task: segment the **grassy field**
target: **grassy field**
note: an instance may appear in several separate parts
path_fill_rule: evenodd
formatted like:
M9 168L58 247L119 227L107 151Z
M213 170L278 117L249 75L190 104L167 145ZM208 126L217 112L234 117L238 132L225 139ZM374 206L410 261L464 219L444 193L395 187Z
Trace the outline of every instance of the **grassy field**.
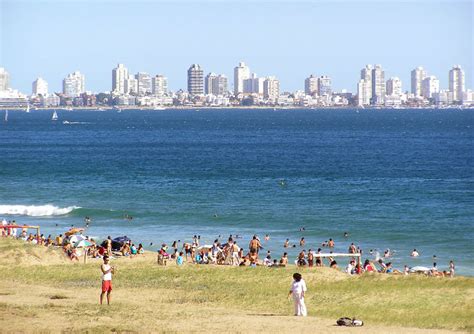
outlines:
M459 277L453 279L412 276L365 275L361 277L352 277L328 268L299 269L306 281L309 289L306 300L309 316L304 319L292 317L292 304L286 297L295 267L285 268L242 268L188 265L181 267L172 266L162 267L155 265L153 254L133 259L116 259L111 262L118 268L114 280L113 298L111 307L97 305L100 283L99 261L72 264L56 252L10 240L0 240L0 331L161 332L213 332L225 330L229 332L350 332L426 332L422 329L456 330L467 332L474 332L474 279ZM334 326L335 320L342 316L357 317L367 323L364 328L339 328Z

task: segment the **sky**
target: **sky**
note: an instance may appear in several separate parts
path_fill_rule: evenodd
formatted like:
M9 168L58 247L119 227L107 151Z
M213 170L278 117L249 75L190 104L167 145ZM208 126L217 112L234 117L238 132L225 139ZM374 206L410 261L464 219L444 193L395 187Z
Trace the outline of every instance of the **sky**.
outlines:
M78 70L86 75L86 89L95 92L111 90L111 70L121 62L133 73L144 71L153 75L162 74L167 75L170 90L186 89L186 72L191 63L199 63L206 73L212 72L228 75L230 90L233 86L233 68L241 61L246 62L252 71L261 76L273 75L279 78L282 92L304 89L304 79L311 74L331 76L335 92L344 89L355 92L361 69L367 64L381 64L385 70L386 79L393 76L401 78L404 90L410 90L410 71L417 66L424 66L429 75L437 76L443 89L448 87L448 71L457 63L465 69L467 88L474 88L473 69L473 18L474 0L380 0L286 1L282 0L258 1L177 0L173 1L91 0L0 0L0 67L4 67L10 74L11 87L30 94L32 81L39 77L48 80L50 91L60 92L62 80L68 73Z

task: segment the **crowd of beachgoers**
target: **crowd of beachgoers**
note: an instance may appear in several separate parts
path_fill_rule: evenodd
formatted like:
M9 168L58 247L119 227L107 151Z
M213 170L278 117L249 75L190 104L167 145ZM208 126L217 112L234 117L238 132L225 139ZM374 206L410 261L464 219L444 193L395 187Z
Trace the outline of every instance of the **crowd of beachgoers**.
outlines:
M288 252L283 251L282 255L275 257L270 250L264 251L261 240L257 235L253 235L246 250L239 245L240 235L230 235L223 244L218 237L212 244L202 244L200 235L194 235L190 242L173 241L170 246L164 243L157 251L157 264L164 265L172 261L179 266L187 264L245 266L253 267L260 266L275 268L293 264L299 267L321 267L326 266L336 269L341 269L349 275L359 275L365 273L380 273L400 275L407 275L413 273L422 273L432 276L454 277L455 271L454 261L450 261L446 270L439 270L435 261L432 267L426 267L422 266L410 267L406 265L401 270L394 268L390 260L392 253L388 248L382 256L377 256L374 261L367 258L362 262L364 253L361 248L352 243L348 247L347 253L343 254L333 252L335 241L331 238L324 242L316 249L305 249L306 243L304 236L299 241L300 251L294 261L289 260ZM136 243L124 236L113 239L109 236L100 243L84 234L86 228L77 228L73 226L66 232L55 236L29 233L27 225L17 225L15 221L8 221L2 219L1 236L20 239L28 243L51 247L61 248L71 261L78 261L82 258L123 257L136 257L146 253L142 243ZM338 255L349 259L346 264L342 265L335 260ZM287 238L282 246L284 250L288 248L295 248L296 244L291 244ZM416 258L421 254L415 249L409 255ZM267 234L263 237L263 242L269 241L271 237ZM88 228L90 218L86 217L85 221ZM346 231L343 236L347 239L349 235ZM373 257L373 249L368 252Z

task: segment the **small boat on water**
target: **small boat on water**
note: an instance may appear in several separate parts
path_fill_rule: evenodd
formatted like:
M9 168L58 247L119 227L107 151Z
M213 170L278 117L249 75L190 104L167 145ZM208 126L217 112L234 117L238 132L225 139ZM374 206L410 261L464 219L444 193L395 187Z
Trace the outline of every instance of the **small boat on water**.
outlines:
M53 121L57 121L58 119L58 115L56 111L54 111L52 115L51 121L52 120Z
M4 122L8 122L8 110L5 111Z
M30 106L28 103L25 111L27 112L25 113L30 113Z

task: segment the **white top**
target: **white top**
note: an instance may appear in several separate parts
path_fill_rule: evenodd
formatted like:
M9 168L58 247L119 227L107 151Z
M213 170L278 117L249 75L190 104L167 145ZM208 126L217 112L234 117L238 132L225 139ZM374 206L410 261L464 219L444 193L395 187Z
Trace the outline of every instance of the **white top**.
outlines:
M307 290L305 282L302 278L299 282L293 281L293 282L290 289L293 293L297 293L299 294L302 292L306 292Z
M105 274L102 274L102 280L105 281L111 281L112 279L112 275L111 271ZM102 267L105 270L103 271L107 271L112 268L111 267L109 264L103 264Z

